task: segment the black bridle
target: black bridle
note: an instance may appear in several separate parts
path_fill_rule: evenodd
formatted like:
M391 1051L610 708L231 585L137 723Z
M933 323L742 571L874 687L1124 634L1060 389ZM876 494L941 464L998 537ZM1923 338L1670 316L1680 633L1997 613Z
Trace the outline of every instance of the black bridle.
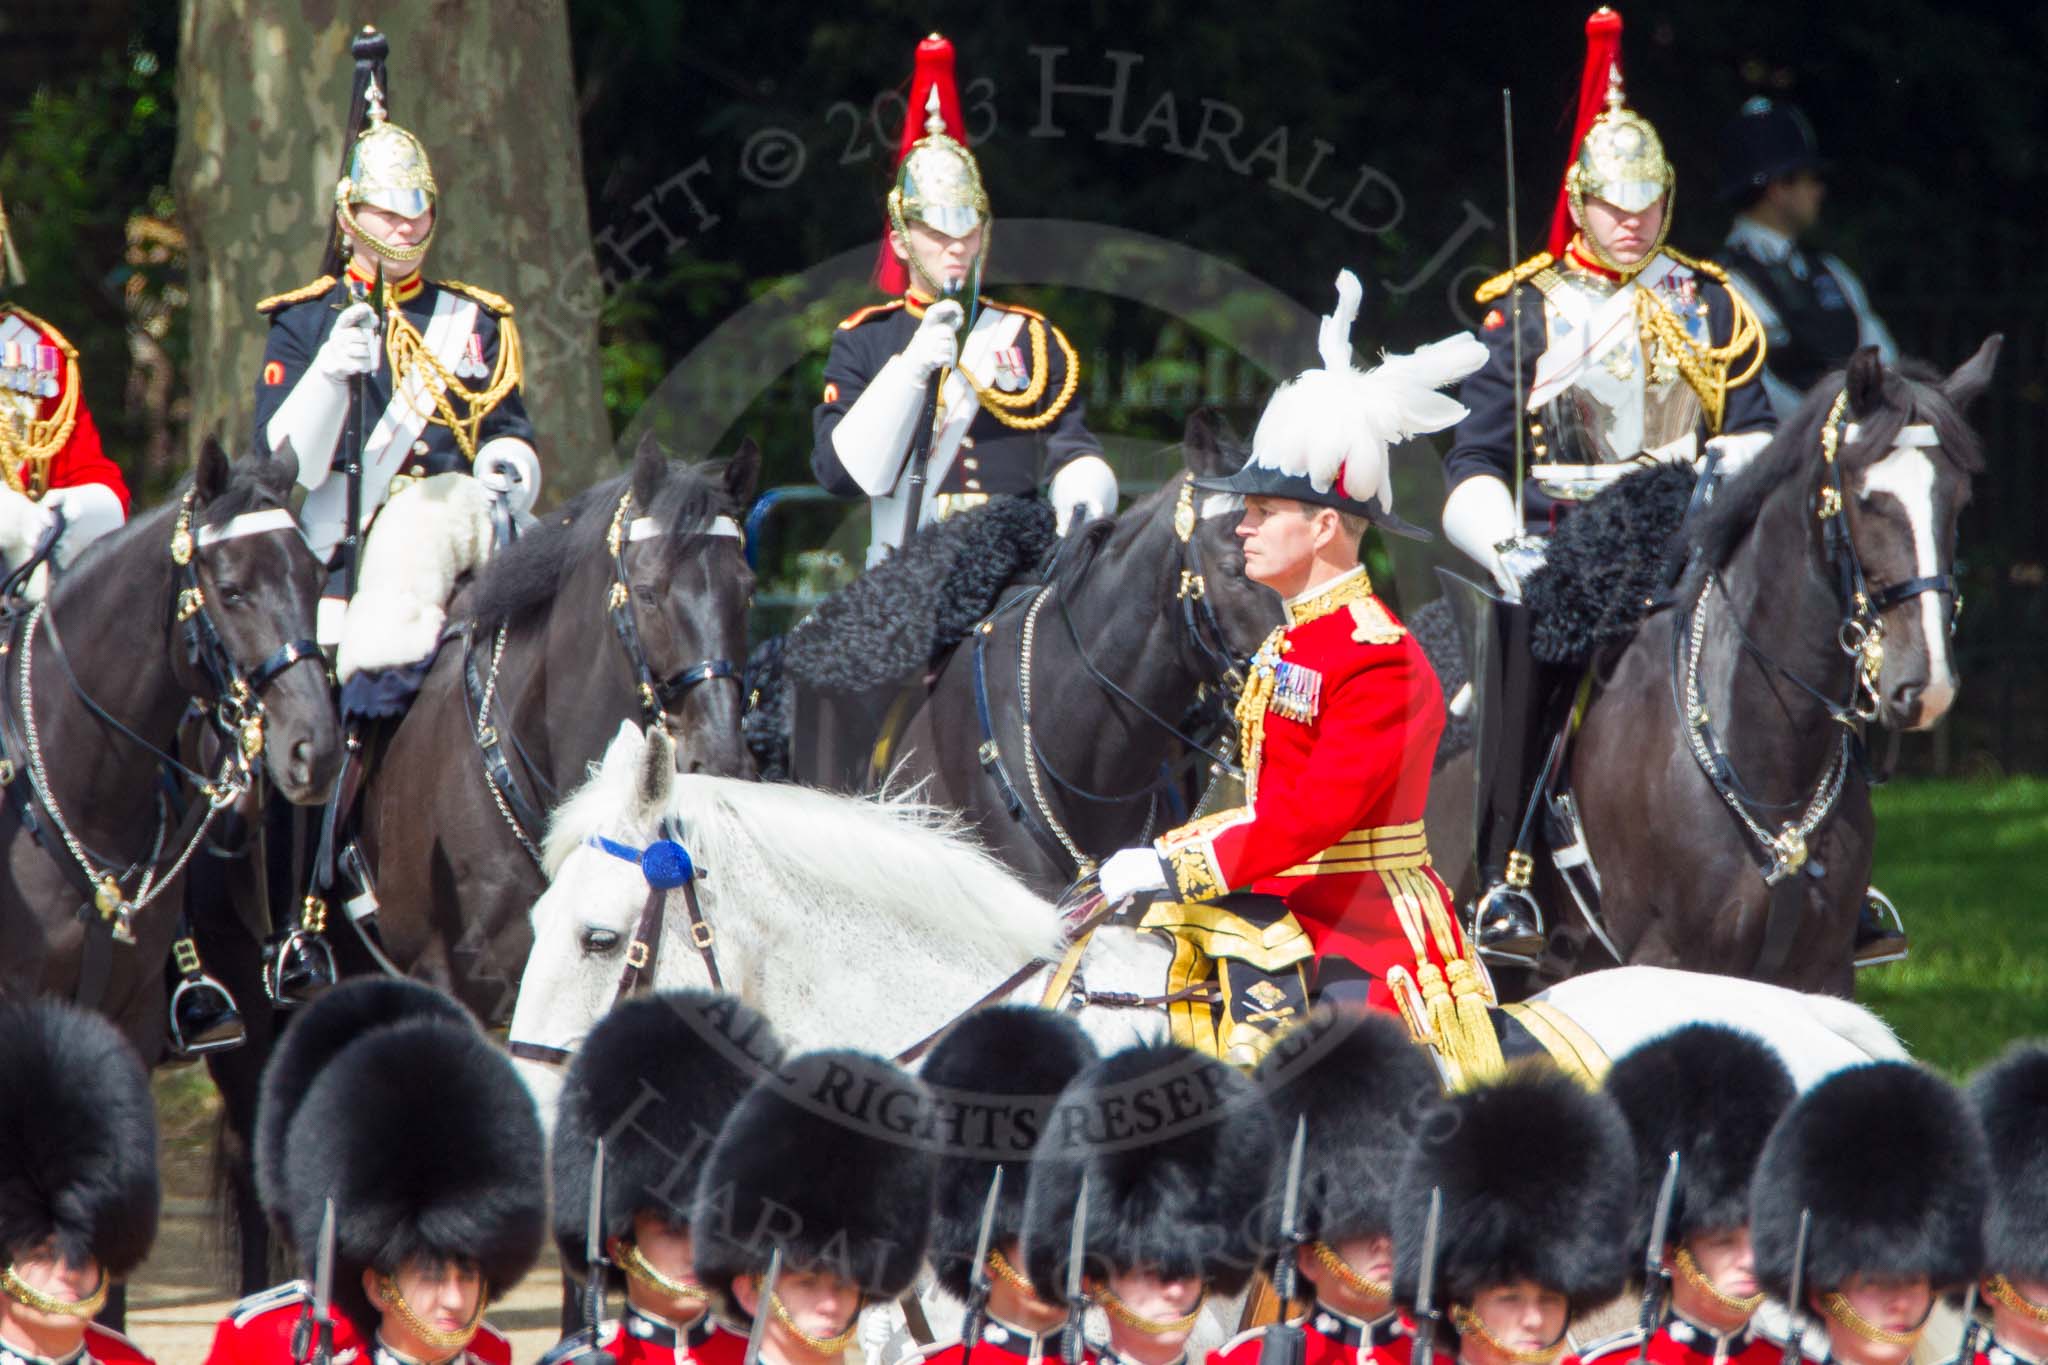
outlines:
M649 665L632 609L632 594L624 558L628 512L633 498L630 484L620 498L607 533L607 546L613 565L613 580L607 600L608 615L634 677L645 724L666 723L667 714L694 687L716 679L730 679L738 686L741 672L732 660L713 657L685 665L665 677L657 676Z

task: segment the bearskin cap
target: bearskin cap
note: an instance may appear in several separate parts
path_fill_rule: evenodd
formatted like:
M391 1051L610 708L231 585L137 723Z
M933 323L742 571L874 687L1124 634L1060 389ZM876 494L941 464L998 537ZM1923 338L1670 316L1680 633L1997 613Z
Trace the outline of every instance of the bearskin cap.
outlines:
M1791 1104L1797 1091L1791 1076L1774 1049L1754 1035L1721 1025L1693 1023L1637 1047L1614 1064L1606 1080L1606 1091L1620 1106L1632 1134L1636 1159L1635 1207L1628 1245L1634 1264L1641 1265L1652 1230L1655 1208L1671 1152L1680 1153L1679 1180L1666 1238L1678 1244L1696 1233L1747 1226L1751 1180L1772 1124Z
M1767 1291L1782 1299L1789 1294L1802 1209L1812 1213L1804 1282L1810 1288L1833 1290L1855 1273L1908 1277L1926 1274L1937 1287L1956 1285L1978 1274L1983 1262L1983 1225L1989 1190L1989 1166L1976 1115L1956 1088L1929 1070L1907 1062L1880 1062L1839 1070L1802 1095L1779 1121L1765 1146L1752 1190L1751 1223L1757 1275Z
M287 1132L291 1118L318 1075L341 1050L370 1029L409 1018L432 1017L465 1024L472 1018L454 998L420 982L380 976L349 978L326 991L291 1020L263 1068L257 1109L254 1160L258 1199L281 1238L290 1243L290 1201L285 1186Z
M1404 1156L1428 1117L1444 1102L1436 1066L1393 1014L1318 1010L1301 1026L1283 1037L1254 1073L1269 1101L1281 1140L1289 1142L1298 1122L1305 1122L1307 1132L1301 1190L1301 1233L1329 1245L1393 1232L1395 1183Z
M998 1005L967 1016L931 1050L920 1075L933 1092L942 1155L939 1161L930 1260L940 1285L956 1298L967 1298L986 1194L997 1166L1004 1167L1004 1181L993 1221L990 1245L997 1247L1020 1237L1034 1153L1056 1100L1066 1085L1097 1059L1096 1049L1072 1017L1032 1006Z
M1993 1191L1985 1227L1986 1270L2009 1277L2048 1281L2048 1043L2021 1043L1977 1076L1969 1090L1987 1140Z
M1431 1189L1442 1189L1435 1302L1468 1304L1486 1287L1528 1280L1566 1295L1575 1314L1619 1292L1629 1271L1623 1242L1634 1188L1634 1155L1626 1122L1612 1100L1547 1064L1516 1066L1502 1079L1451 1097L1424 1127L1402 1166L1394 1201L1396 1258L1395 1297L1405 1307L1414 1303Z
M1165 1277L1200 1276L1216 1293L1237 1293L1269 1252L1263 1233L1278 1183L1279 1134L1264 1096L1251 1078L1210 1057L1175 1044L1147 1044L1122 1050L1081 1072L1062 1092L1032 1171L1023 1224L1024 1268L1041 1297L1064 1300L1070 1234L1084 1175L1088 1189L1084 1270L1097 1277L1119 1270L1152 1265Z
M361 1284L365 1269L394 1272L409 1259L467 1262L479 1268L489 1296L500 1297L518 1283L536 1259L547 1231L545 1138L532 1099L507 1060L471 1023L428 1015L373 1028L339 1050L313 1080L291 1118L285 1137L285 1180L290 1230L303 1262L316 1253L325 1198L336 1203L333 1301L368 1341L382 1318Z
M96 1259L106 1276L124 1277L146 1257L157 1231L160 1201L155 1113L146 1071L127 1040L103 1017L51 999L0 999L0 1253L9 1258L49 1242L73 1265Z
M590 1031L567 1073L551 1149L554 1237L564 1265L578 1278L587 1274L586 1239L593 1152L599 1136L606 1140L603 1223L605 1236L630 1237L635 1214L646 1210L675 1226L687 1225L701 1165L725 1120L759 1075L777 1063L781 1045L764 1017L732 996L701 990L682 990L641 997L619 1004Z
M825 1268L857 1284L869 1298L895 1297L912 1283L924 1259L930 1228L936 1160L927 1140L931 1103L923 1083L889 1062L856 1050L827 1050L799 1055L757 1081L726 1120L700 1173L691 1219L696 1276L733 1322L751 1321L730 1293L734 1278L765 1272L779 1247L786 1270Z

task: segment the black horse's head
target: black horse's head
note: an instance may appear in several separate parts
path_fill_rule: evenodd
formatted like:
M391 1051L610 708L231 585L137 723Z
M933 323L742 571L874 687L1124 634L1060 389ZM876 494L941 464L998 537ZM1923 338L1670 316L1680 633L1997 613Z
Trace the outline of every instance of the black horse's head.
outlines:
M288 507L296 462L254 453L232 464L216 440L209 438L202 447L192 486L189 554L201 599L191 605L208 620L237 677L252 681L253 698L243 709L261 716L262 758L279 792L294 803L309 804L326 798L341 756L341 732L322 657L280 651L315 637L315 616L326 573L309 547Z
M1196 488L1188 501L1194 517L1192 546L1202 567L1205 595L1227 651L1240 662L1252 655L1284 617L1279 597L1272 590L1247 578L1242 544L1236 534L1243 502L1227 494L1205 493ZM1213 408L1202 408L1189 415L1182 444L1184 466L1190 479L1228 476L1242 467L1248 455Z
M1966 410L1989 384L2002 338L1987 338L1974 356L1947 376L1886 367L1873 346L1855 354L1844 375L1850 428L1839 452L1847 528L1878 614L1882 658L1877 687L1881 721L1890 728L1920 730L1932 727L1952 704L1959 681L1950 640L1960 600L1953 576L1958 517L1971 495L1972 479L1983 467L1978 441L1966 420Z

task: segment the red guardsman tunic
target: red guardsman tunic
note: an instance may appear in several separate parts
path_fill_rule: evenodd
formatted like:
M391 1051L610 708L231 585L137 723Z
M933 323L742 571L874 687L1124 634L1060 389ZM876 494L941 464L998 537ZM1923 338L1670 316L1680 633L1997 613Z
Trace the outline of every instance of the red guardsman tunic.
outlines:
M1411 1365L1414 1342L1411 1324L1394 1312L1368 1323L1320 1306L1314 1306L1294 1323L1303 1330L1304 1346L1303 1365ZM1258 1365L1267 1326L1243 1333L1209 1355L1206 1365ZM1437 1365L1449 1365L1451 1357L1441 1350L1433 1352Z
M1491 1003L1491 989L1457 927L1451 895L1430 864L1423 822L1433 758L1445 720L1440 684L1421 648L1374 593L1362 567L1285 606L1289 623L1273 633L1255 655L1237 711L1249 804L1209 815L1166 834L1156 844L1171 872L1169 891L1185 903L1246 891L1280 897L1305 932L1317 959L1340 957L1371 974L1369 1000L1380 1008L1400 1008L1418 1038L1442 1032L1427 1025L1432 1012Z
M49 489L102 483L115 494L125 515L131 499L120 469L104 454L100 438L80 388L75 348L49 323L11 304L0 304L0 473L16 490L38 499Z
M1646 1356L1653 1365L1777 1365L1783 1354L1782 1345L1767 1340L1747 1326L1733 1333L1715 1333L1668 1312L1663 1323L1650 1337ZM1634 1359L1641 1339L1640 1329L1631 1329L1594 1343L1581 1356L1586 1365L1604 1361L1608 1365L1623 1365Z
M1060 1365L1064 1328L1058 1328L1043 1334L1033 1334L992 1319L986 1323L973 1357L975 1365ZM963 1365L966 1353L963 1342L957 1339L932 1344L906 1360L919 1360L925 1365ZM1082 1365L1097 1365L1099 1357L1094 1345L1083 1342Z
M628 1305L623 1319L604 1322L598 1336L597 1349L623 1365L676 1365L677 1361L701 1365L732 1365L743 1357L747 1339L723 1328L707 1312L683 1327ZM572 1336L542 1357L541 1365L550 1365L573 1358L582 1348Z
M293 1365L307 1358L293 1350L298 1327L310 1304L310 1287L303 1281L291 1281L242 1300L219 1324L204 1365ZM333 1365L370 1365L371 1360L396 1363L398 1357L386 1350L365 1353L362 1338L345 1314L333 1312ZM452 1365L511 1365L510 1341L495 1328L483 1323Z

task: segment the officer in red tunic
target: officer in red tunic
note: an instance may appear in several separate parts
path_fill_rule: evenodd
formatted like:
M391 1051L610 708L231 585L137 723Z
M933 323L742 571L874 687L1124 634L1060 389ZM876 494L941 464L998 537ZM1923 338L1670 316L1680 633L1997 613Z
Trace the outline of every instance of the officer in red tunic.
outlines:
M712 1338L729 1335L707 1310L711 1296L695 1274L689 1216L700 1164L719 1128L756 1079L774 1067L782 1047L764 1017L726 994L693 990L653 994L619 1004L587 1036L566 1077L551 1148L554 1236L566 1275L585 1282L615 1266L624 1275L626 1302L622 1318L584 1325L546 1354L544 1365L578 1359L593 1347L624 1365L668 1365L705 1360L719 1351ZM601 1223L606 1264L590 1266L587 1251L594 1157L599 1139L605 1142Z
M1084 1186L1087 1202L1081 1230L1083 1292L1106 1316L1108 1334L1098 1353L1110 1365L1181 1365L1207 1294L1232 1295L1243 1289L1266 1254L1261 1230L1280 1148L1275 1123L1261 1090L1249 1077L1215 1059L1174 1044L1148 1044L1125 1049L1084 1070L1061 1092L1039 1148L1027 1194L1022 1238L1026 1273L1043 1300L1063 1301L1069 1277L1069 1249Z
M90 1321L105 1303L111 1282L129 1275L148 1253L156 1233L160 1201L154 1108L144 1068L126 1040L102 1017L53 1000L0 1000L0 1244L4 1244L5 1266L0 1271L0 1363L11 1365L150 1365L150 1358L122 1334Z
M989 1229L987 1262L981 1273L989 1296L972 1355L977 1365L1033 1365L1057 1356L1068 1305L1039 1295L1022 1271L1021 1232L1032 1161L1052 1107L1064 1087L1098 1058L1093 1044L1069 1016L1030 1006L994 1006L967 1016L931 1050L920 1075L934 1089L946 1151L940 1162L929 1259L940 1288L963 1303L970 1301L984 1208L997 1169L1004 1178ZM968 1349L958 1336L924 1349L918 1356L934 1365L964 1365Z
M1987 1274L1980 1298L1990 1317L1990 1335L1981 1341L1975 1365L2048 1365L2048 1043L2020 1043L1973 1082L1970 1093L1986 1135L1992 1168L1991 1209L1985 1224Z
M69 564L87 544L125 523L130 496L120 469L106 456L81 388L76 350L51 324L11 302L0 302L0 561L13 566L29 558L60 513L65 527L55 551L59 569ZM0 205L0 260L9 260L6 214ZM41 595L42 576L31 584L31 595Z
M1414 1311L1431 1193L1440 1190L1442 1201L1433 1303L1455 1335L1455 1354L1461 1365L1576 1365L1565 1347L1569 1319L1606 1301L1622 1288L1627 1273L1626 1236L1634 1183L1634 1156L1626 1122L1613 1101L1546 1063L1536 1062L1451 1097L1442 1116L1424 1125L1402 1168L1394 1201L1396 1236L1395 1299L1406 1311Z
M1449 891L1431 866L1422 818L1444 711L1438 679L1422 650L1374 591L1359 556L1367 526L1422 536L1392 513L1387 451L1398 440L1451 425L1465 408L1437 391L1485 361L1484 346L1457 336L1362 373L1352 366L1350 332L1362 291L1349 271L1339 276L1339 308L1321 327L1322 364L1280 387L1261 416L1246 465L1229 477L1195 481L1213 499L1242 498L1246 575L1283 596L1287 620L1254 655L1237 709L1247 802L1166 833L1150 847L1116 852L1100 869L1101 890L1111 904L1137 893L1166 893L1143 922L1172 932L1194 952L1220 960L1228 1014L1215 1050L1235 1062L1253 1064L1313 995L1404 1012L1420 1038L1490 1029L1481 1014L1492 993L1456 926Z
M1989 1201L1990 1168L1977 1115L1953 1085L1926 1068L1906 1062L1880 1062L1839 1070L1802 1094L1776 1126L1762 1153L1752 1191L1752 1232L1758 1276L1767 1293L1784 1302L1798 1283L1805 1297L1792 1307L1818 1327L1807 1335L1807 1354L1843 1365L1903 1365L1911 1358L1939 1296L1975 1280L1985 1270L1984 1227ZM1802 1213L1811 1213L1803 1265L1799 1260Z
M1412 1365L1413 1327L1393 1306L1393 1197L1400 1164L1421 1128L1441 1109L1440 1081L1435 1065L1393 1016L1323 1010L1285 1036L1261 1064L1255 1077L1267 1094L1283 1136L1304 1123L1306 1132L1297 1235L1307 1240L1293 1252L1299 1283L1308 1287L1308 1310L1294 1322L1304 1337L1303 1365ZM1269 1327L1245 1333L1209 1357L1211 1365L1258 1365ZM1275 1228L1275 1245L1290 1230Z
M482 1319L490 1300L514 1287L536 1259L547 1227L545 1142L533 1103L509 1063L454 1001L418 983L371 978L344 983L323 995L295 1022L265 1070L257 1134L259 1196L310 1280L316 1275L322 1224L330 1202L334 1211L333 1338L336 1365L510 1365L510 1341ZM246 1301L219 1324L207 1365L280 1365L306 1360L315 1316L307 1283L301 1280Z
M716 1333L694 1355L701 1365L740 1365L755 1318L762 1316L761 1360L767 1365L830 1365L854 1346L862 1307L898 1297L914 1282L925 1258L934 1190L936 1156L917 1136L930 1130L931 1098L921 1081L885 1060L854 1050L804 1053L759 1079L726 1120L700 1170L691 1219L695 1271L720 1315L739 1333ZM766 1275L780 1252L778 1278L770 1285Z
M1651 1333L1646 1356L1657 1365L1777 1365L1783 1351L1752 1331L1751 1318L1764 1297L1756 1278L1749 1231L1749 1188L1760 1153L1773 1125L1795 1097L1793 1080L1773 1048L1752 1035L1714 1024L1686 1026L1637 1048L1613 1064L1604 1085L1628 1119L1636 1150L1636 1205L1628 1246L1636 1267L1644 1266L1670 1152L1680 1156L1679 1176L1661 1253L1670 1293L1660 1323ZM1585 1361L1635 1359L1643 1336L1638 1327L1596 1343L1582 1353Z

